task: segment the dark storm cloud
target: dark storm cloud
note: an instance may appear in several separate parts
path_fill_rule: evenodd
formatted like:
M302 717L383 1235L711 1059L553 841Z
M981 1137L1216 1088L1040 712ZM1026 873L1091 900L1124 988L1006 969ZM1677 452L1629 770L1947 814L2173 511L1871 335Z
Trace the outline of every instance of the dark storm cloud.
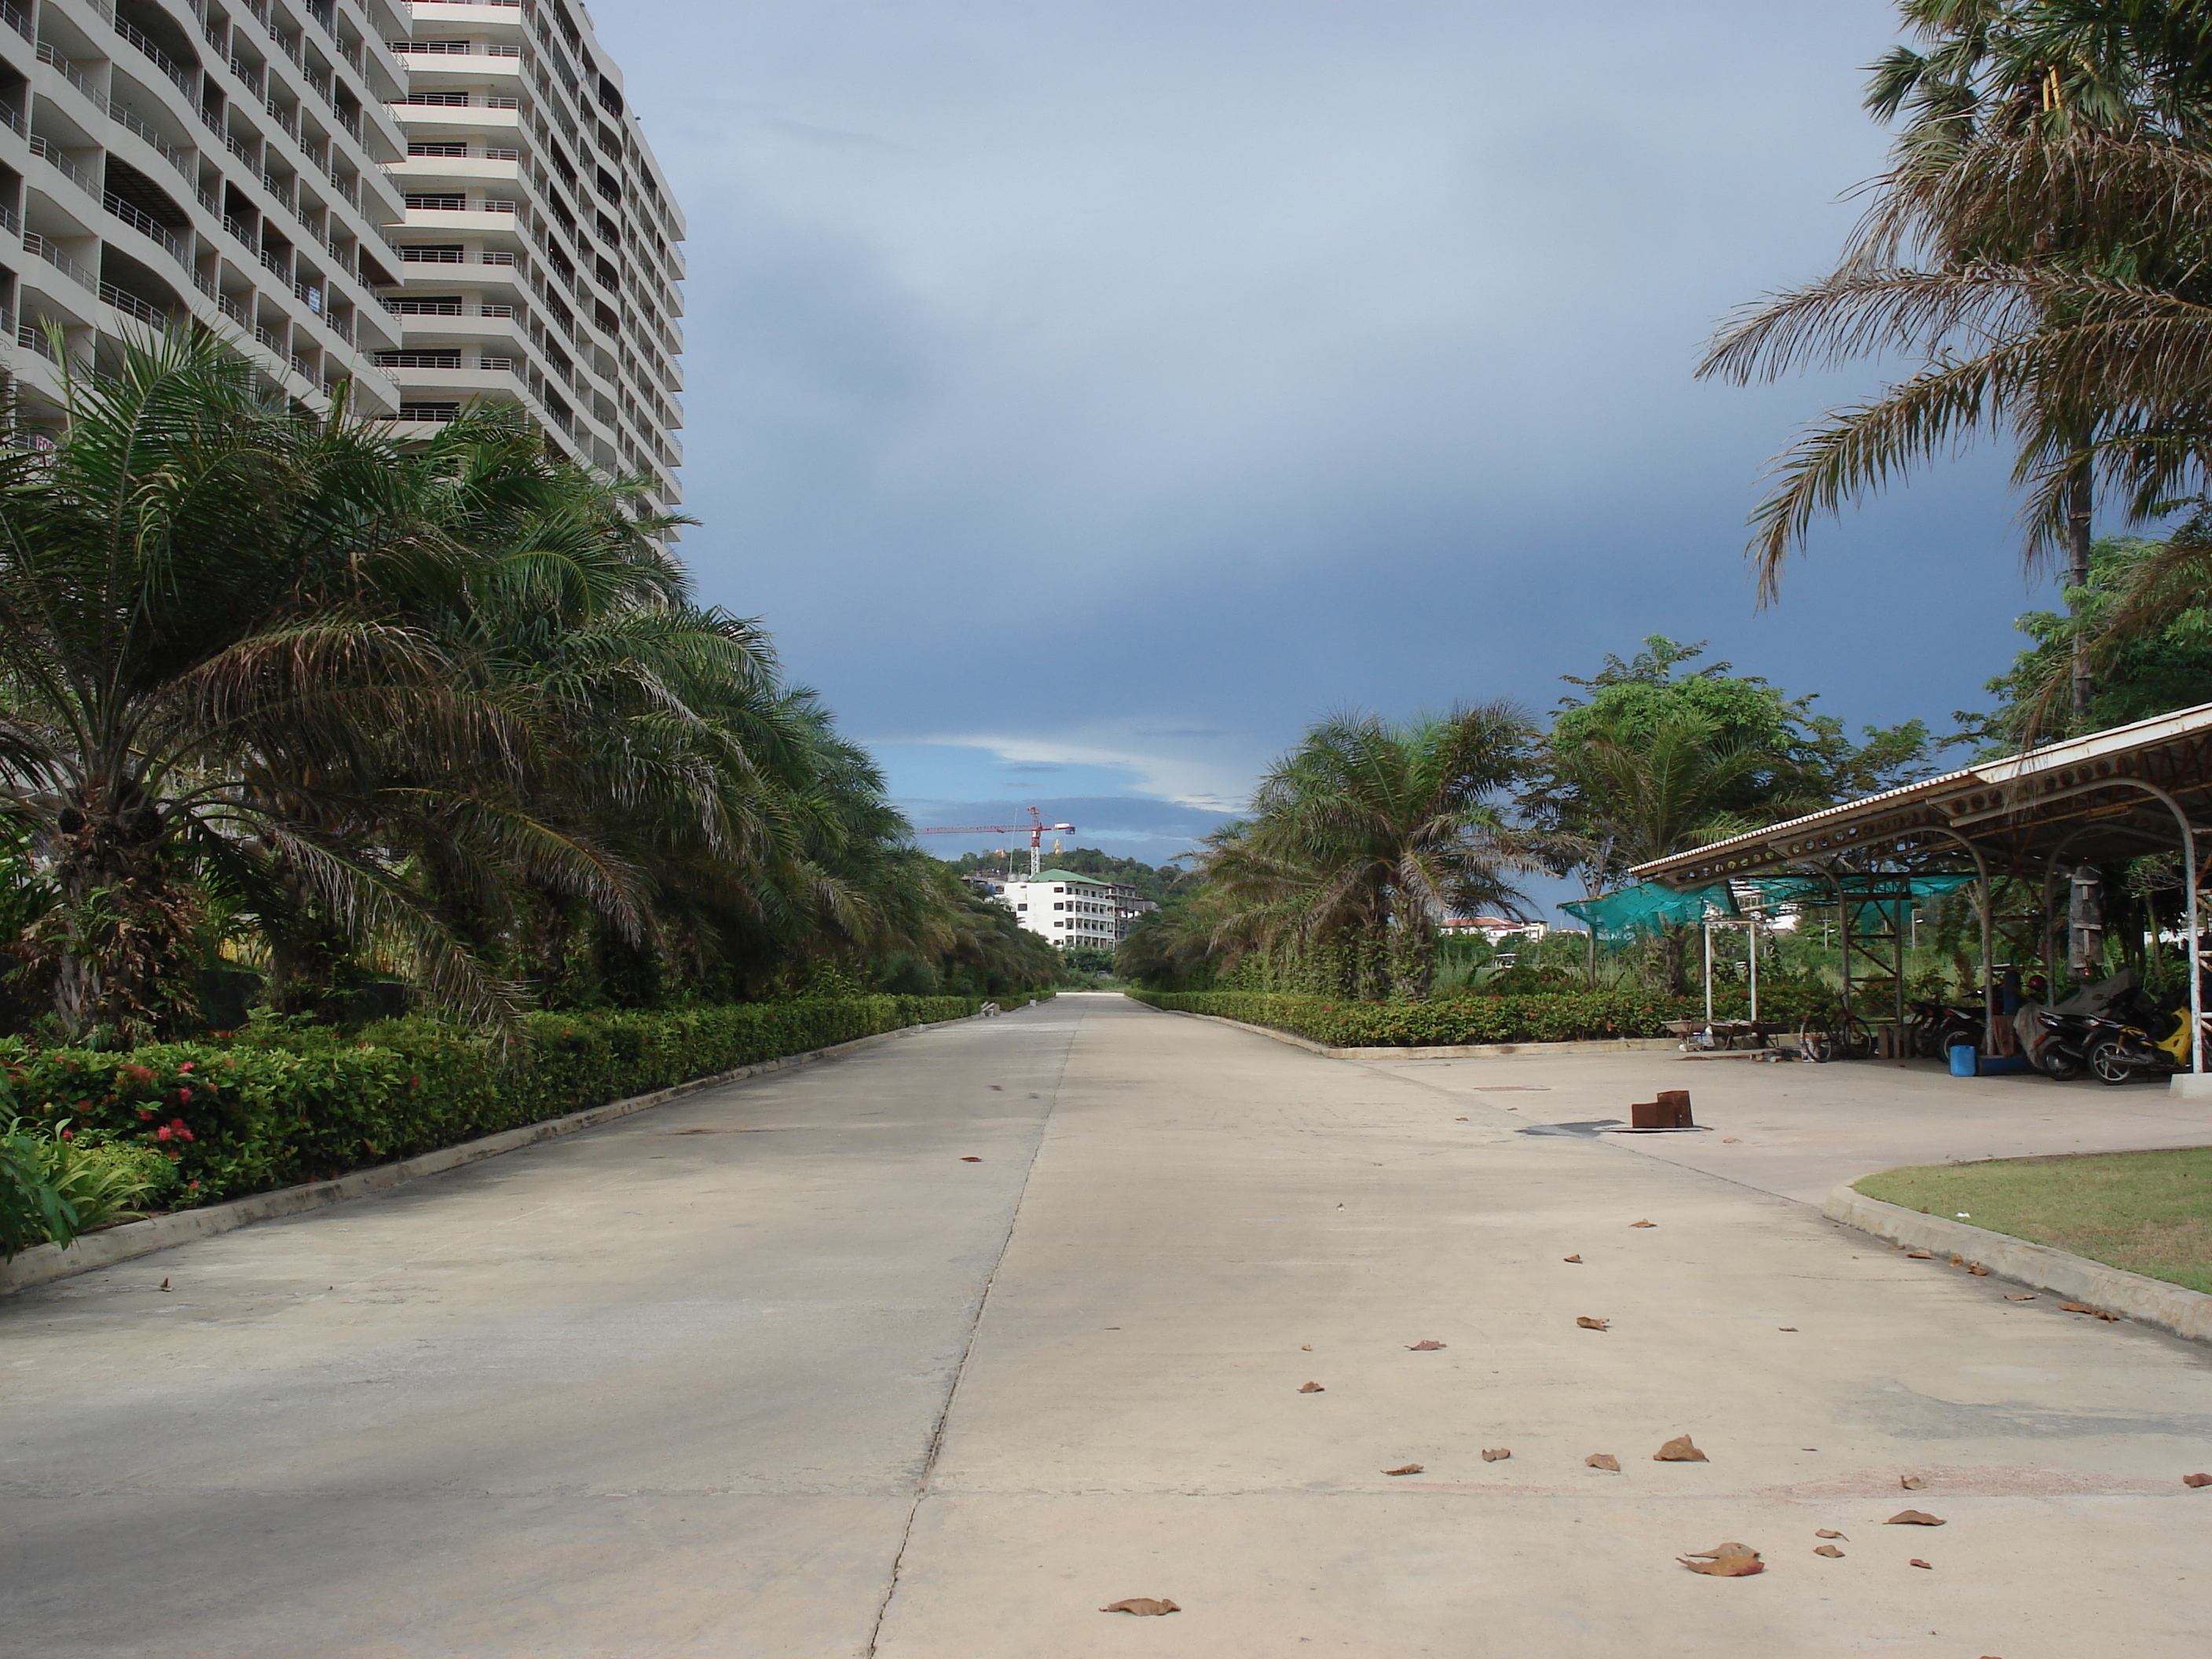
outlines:
M1692 639L1855 720L1947 714L2003 662L2023 588L1995 465L1951 470L1820 535L1777 611L1755 614L1741 554L1760 465L1797 424L1870 384L1866 377L1748 390L1697 385L1689 371L1716 317L1762 291L1820 271L1855 213L1838 195L1879 167L1884 141L1857 109L1863 66L1893 38L1887 3L1598 6L1120 0L635 3L601 19L691 222L687 505L707 520L684 544L711 598L768 618L796 676L822 687L854 734L883 744L902 797L987 796L1003 763L1091 768L1169 826L1231 807L1261 763L1325 710L1369 706L1393 714L1505 696L1542 708L1571 673L1657 629ZM964 788L912 775L931 753L972 766Z

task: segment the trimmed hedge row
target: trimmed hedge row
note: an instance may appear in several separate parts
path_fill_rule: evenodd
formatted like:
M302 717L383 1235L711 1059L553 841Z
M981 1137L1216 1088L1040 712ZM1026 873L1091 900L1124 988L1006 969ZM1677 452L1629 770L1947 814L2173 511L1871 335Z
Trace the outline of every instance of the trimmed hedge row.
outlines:
M1668 997L1634 992L1571 992L1460 996L1407 1004L1358 1002L1303 994L1235 992L1171 993L1132 990L1126 994L1156 1008L1217 1016L1279 1029L1334 1047L1418 1047L1665 1036L1665 1021L1703 1018L1704 998ZM1772 996L1762 987L1761 1018L1794 1023L1809 1011L1810 997L1778 988ZM1747 1010L1743 996L1716 996L1716 1013L1738 1018Z
M23 1118L102 1142L155 1147L169 1158L178 1180L166 1201L181 1208L321 1179L720 1073L894 1030L975 1014L981 999L878 995L657 1011L531 1014L503 1048L495 1036L418 1017L384 1023L355 1036L283 1028L112 1052L0 1044L0 1057ZM995 999L1008 1010L1039 999L1019 994Z

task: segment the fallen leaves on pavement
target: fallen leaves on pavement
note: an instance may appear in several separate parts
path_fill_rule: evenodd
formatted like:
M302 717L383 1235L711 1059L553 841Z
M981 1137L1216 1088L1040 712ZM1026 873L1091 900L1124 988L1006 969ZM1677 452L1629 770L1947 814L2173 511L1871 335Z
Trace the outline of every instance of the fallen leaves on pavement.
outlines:
M1764 1565L1757 1551L1744 1544L1731 1541L1720 1544L1709 1550L1692 1553L1677 1559L1692 1571L1711 1576L1730 1577L1751 1576L1765 1571Z
M1418 1474L1424 1472L1424 1466L1416 1462L1382 1471L1386 1476L1403 1476Z
M1844 1559L1844 1553L1832 1544L1824 1544L1815 1547L1813 1552L1817 1556L1832 1559Z
M1609 1319L1581 1316L1577 1318L1577 1328L1603 1332L1609 1328Z
M1502 1448L1483 1449L1480 1455L1484 1462L1492 1462L1503 1461L1510 1458L1511 1455L1509 1449Z
M1611 1472L1620 1472L1620 1466L1617 1458L1610 1453L1596 1453L1586 1456L1583 1461L1586 1466L1597 1469Z
M1923 1250L1906 1251L1906 1259L1917 1260L1931 1260L1931 1253Z
M1815 1536L1826 1540L1844 1539L1848 1536L1835 1529L1826 1528L1816 1529Z
M2185 1486L2193 1488L2212 1487L2212 1474L2202 1473L2195 1473L2182 1477Z
M960 1161L976 1163L982 1161L979 1156L963 1156Z
M1909 1566L1928 1570L1932 1570L1931 1564L1923 1559L1917 1558L1911 1558L1908 1561Z
M1923 1488L1926 1483L1923 1478L1916 1476L1905 1476L1900 1478L1900 1487L1908 1490L1917 1490Z
M1991 1271L1984 1266L1978 1262L1970 1266L1966 1270L1970 1274L1975 1276L1989 1276Z
M1411 1345L1407 1345L1410 1352L1431 1352L1444 1349L1447 1345L1443 1342L1433 1340L1425 1339Z
M1640 1219L1629 1224L1635 1228L1652 1228L1658 1224L1647 1219Z
M2023 1302L2039 1299L2037 1293L2006 1293L2003 1298L2009 1301Z
M1581 1264L1583 1260L1578 1253L1563 1258L1564 1262L1572 1264Z
M1161 1598L1137 1597L1121 1600L1100 1608L1101 1612L1126 1613L1141 1616L1160 1616L1182 1611L1178 1605L1171 1600Z
M1903 1524L1933 1527L1947 1524L1944 1520L1923 1510L1907 1509L1890 1517L1885 1524Z
M1685 1433L1665 1443L1654 1455L1653 1461L1688 1462L1707 1462L1706 1455L1694 1445L1690 1436Z
M2061 1310L2074 1313L2090 1315L2100 1320L2116 1323L2122 1316L2089 1305L2074 1302L2068 1302L2061 1304Z
M1301 1386L1297 1391L1303 1394L1313 1394L1325 1391L1323 1386L1314 1381L1309 1381Z

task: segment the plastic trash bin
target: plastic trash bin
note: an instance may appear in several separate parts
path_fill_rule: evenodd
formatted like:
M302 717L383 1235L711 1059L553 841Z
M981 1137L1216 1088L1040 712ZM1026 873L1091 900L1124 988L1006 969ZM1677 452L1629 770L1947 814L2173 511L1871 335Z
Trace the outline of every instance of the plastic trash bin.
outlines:
M1973 1044L1961 1042L1950 1045L1948 1051L1950 1073L1953 1077L1971 1078L1977 1075L1978 1055Z

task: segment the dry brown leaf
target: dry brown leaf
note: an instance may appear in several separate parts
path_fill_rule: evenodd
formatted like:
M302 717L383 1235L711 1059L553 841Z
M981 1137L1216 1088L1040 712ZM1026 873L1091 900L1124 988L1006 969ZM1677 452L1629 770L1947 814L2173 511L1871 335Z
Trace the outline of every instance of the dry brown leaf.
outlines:
M1386 1476L1404 1476L1418 1474L1424 1472L1424 1466L1416 1462L1382 1471Z
M1917 1558L1911 1558L1907 1561L1910 1566L1928 1570L1932 1570L1931 1565L1925 1560Z
M1975 1276L1989 1276L1990 1272L1984 1265L1975 1263L1969 1267L1967 1270L1970 1274Z
M172 1288L170 1279L166 1277L158 1288L160 1291L171 1291Z
M1816 1529L1815 1536L1826 1540L1843 1539L1847 1537L1838 1530L1828 1528Z
M976 1163L982 1161L981 1158L976 1156L963 1156L960 1161Z
M1904 1524L1934 1527L1946 1524L1944 1520L1923 1510L1907 1509L1890 1517L1885 1524Z
M1173 1601L1162 1598L1136 1597L1121 1600L1100 1608L1102 1612L1127 1613L1141 1616L1160 1616L1182 1611Z
M1503 1461L1510 1458L1511 1455L1509 1449L1502 1448L1483 1449L1480 1455L1484 1462L1492 1462Z
M1632 1228L1650 1228L1656 1227L1656 1224L1651 1222L1647 1219L1640 1219L1635 1223L1630 1224Z
M1923 1488L1926 1483L1923 1478L1916 1476L1900 1477L1900 1487L1908 1490L1918 1490Z
M1740 1138L1730 1136L1723 1137L1723 1144L1739 1144Z
M2093 1314L2097 1310L2091 1306L2075 1302L2068 1302L2061 1304L2061 1310L2075 1313Z
M2212 1486L2212 1474L2202 1473L2195 1473L2183 1477L2183 1485L2193 1488L2204 1488Z
M1799 1328L1790 1327L1778 1328L1778 1331L1788 1333L1797 1333Z
M1844 1553L1832 1544L1824 1544L1815 1547L1813 1552L1815 1555L1832 1559L1843 1559Z
M1734 1577L1752 1576L1764 1571L1765 1568L1758 1552L1741 1543L1725 1542L1710 1550L1677 1558L1681 1564L1692 1571L1711 1576Z
M1305 1352L1312 1352L1312 1345L1308 1344L1301 1345L1301 1351Z
M1927 1260L1931 1259L1931 1253L1923 1250L1912 1250L1906 1252L1907 1259L1918 1260Z
M1577 1328L1603 1332L1609 1328L1609 1319L1583 1316L1577 1318Z
M1962 1267L1966 1265L1965 1259L1962 1255L1954 1252L1949 1258L1949 1265L1955 1267Z
M1433 1340L1425 1339L1411 1345L1407 1345L1409 1351L1419 1352L1431 1352L1444 1349L1447 1345L1443 1342Z
M2098 1319L2109 1322L2118 1322L2123 1317L2116 1313L2104 1310L2096 1310L2095 1316Z
M1596 1453L1586 1456L1583 1461L1586 1466L1597 1469L1611 1472L1620 1472L1620 1462L1613 1455L1607 1453Z
M2006 1293L2003 1298L2009 1301L2022 1302L2039 1299L2037 1293Z
M1301 1386L1297 1391L1303 1394L1313 1394L1325 1391L1323 1386L1314 1381L1309 1381Z
M1562 1258L1565 1262L1571 1264L1581 1264L1583 1260L1578 1253Z
M1706 1455L1694 1445L1690 1436L1685 1433L1665 1443L1654 1455L1653 1461L1692 1462L1707 1462Z
M1462 1116L1455 1118L1455 1121L1468 1121L1469 1118Z

